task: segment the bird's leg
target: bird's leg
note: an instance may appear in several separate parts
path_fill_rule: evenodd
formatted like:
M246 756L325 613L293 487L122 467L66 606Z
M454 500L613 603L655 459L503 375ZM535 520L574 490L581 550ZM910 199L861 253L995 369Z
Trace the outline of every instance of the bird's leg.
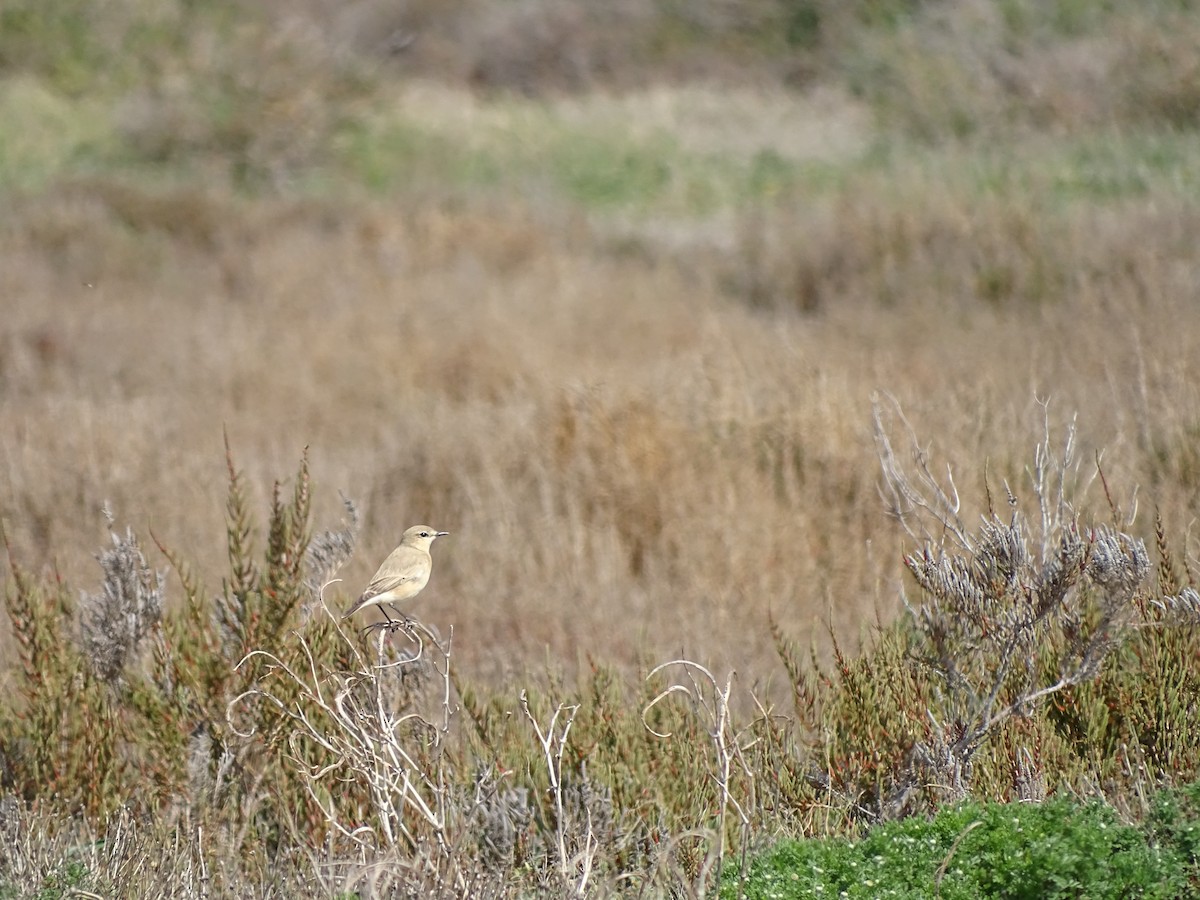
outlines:
M409 615L400 611L392 604L388 604L394 613L399 617L400 621L396 623L394 627L398 626L407 631L411 629L415 620Z

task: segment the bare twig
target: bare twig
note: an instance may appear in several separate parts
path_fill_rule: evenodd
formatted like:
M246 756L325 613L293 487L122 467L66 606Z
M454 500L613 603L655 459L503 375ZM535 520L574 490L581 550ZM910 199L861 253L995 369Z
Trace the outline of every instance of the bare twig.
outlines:
M673 683L655 696L642 711L643 726L658 738L669 738L671 734L656 731L646 720L647 714L664 699L677 694L685 696L705 720L714 754L714 769L712 776L718 787L720 802L717 817L717 836L713 853L709 855L711 865L706 865L700 876L697 893L702 895L711 868L714 880L718 882L726 854L726 825L728 811L732 808L738 816L744 852L751 822L745 808L733 795L731 787L735 764L753 790L753 774L744 758L738 735L732 725L729 702L735 675L731 670L722 689L713 673L703 665L687 659L676 659L658 665L647 675L648 680L671 666L681 666L690 684ZM701 683L697 683L695 675L701 676Z
M570 731L579 708L578 704L570 705L559 703L544 729L539 723L530 708L526 691L522 690L520 697L521 710L534 730L539 742L549 780L549 790L555 809L557 849L560 876L570 885L575 896L583 896L593 868L597 847L591 820L591 811L585 807L586 825L583 846L573 857L568 855L567 817L564 798L562 763Z

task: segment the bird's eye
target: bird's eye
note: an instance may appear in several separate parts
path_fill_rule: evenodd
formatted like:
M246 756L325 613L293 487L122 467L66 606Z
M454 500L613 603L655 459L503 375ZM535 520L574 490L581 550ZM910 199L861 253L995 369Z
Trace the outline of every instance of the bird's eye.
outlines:
M429 532L425 531L421 531L419 536L423 537L427 537L429 536Z

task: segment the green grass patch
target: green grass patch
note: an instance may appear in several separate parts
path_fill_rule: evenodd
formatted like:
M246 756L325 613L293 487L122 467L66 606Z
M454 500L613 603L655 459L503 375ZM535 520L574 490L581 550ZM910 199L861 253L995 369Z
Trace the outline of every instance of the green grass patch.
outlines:
M377 191L429 185L452 191L486 187L573 204L592 212L684 218L751 206L801 192L806 197L838 190L861 166L860 122L844 110L829 112L802 95L688 88L654 88L621 96L597 95L540 100L508 95L482 96L428 84L415 84L391 95L343 127L335 141L335 159L343 177ZM808 110L823 117L817 126L830 134L829 146L814 138Z
M688 151L668 129L642 129L636 120L597 123L566 121L545 105L502 100L486 102L478 114L483 121L461 130L459 124L427 123L406 115L378 121L360 120L338 137L336 155L348 176L376 192L432 185L450 189L497 188L558 198L594 211L697 216L765 201L792 191L825 192L840 185L855 164L790 159L780 150L768 146L752 154Z
M842 167L841 174L855 172L888 176L875 190L901 206L911 206L914 194L927 195L934 184L942 192L969 198L1000 198L1019 203L1024 197L1045 209L1120 203L1157 194L1183 199L1200 197L1200 145L1193 135L1172 129L1144 130L1136 134L1102 129L1066 138L1025 137L1006 141L969 141L932 148L885 136L876 141L854 168Z
M1200 197L1200 151L1194 135L1165 130L1121 135L1097 135L1088 139L1072 142L1063 148L1062 154L1051 157L1052 167L1048 172L1051 189L1065 199L1116 199L1144 195L1159 189L1172 192L1181 197Z
M642 140L603 136L583 131L565 131L554 136L544 149L544 161L535 156L521 161L529 172L545 171L554 187L569 199L595 210L691 216L704 216L726 209L737 209L804 188L809 193L824 190L839 183L848 166L824 162L793 160L769 146L748 157L731 154L688 152L669 132L660 132Z
M447 137L433 133L405 120L393 120L381 123L359 122L348 127L335 140L335 155L350 177L373 191L391 191L418 186L438 185L465 188L496 185L503 180L504 174L499 160L477 152Z
M89 170L111 155L117 143L109 115L102 105L83 99L73 99L56 91L40 80L30 77L18 77L0 81L0 119L4 124L0 131L0 189L41 189L60 176Z
M378 125L354 125L339 141L341 158L352 178L377 191L403 190L409 186L434 185L453 188L500 187L524 192L539 192L599 211L667 211L696 216L774 192L793 184L799 176L799 168L770 151L747 163L735 163L719 156L686 155L668 133L641 139L562 126L548 118L517 131L495 128L464 139L425 128L409 120L397 119Z
M1034 144L1025 152L1014 157L1009 147L1005 152L979 152L979 186L988 192L1018 191L1064 202L1109 202L1141 197L1159 191L1182 197L1200 197L1200 147L1192 136L1168 129L1130 134L1102 131L1046 145Z

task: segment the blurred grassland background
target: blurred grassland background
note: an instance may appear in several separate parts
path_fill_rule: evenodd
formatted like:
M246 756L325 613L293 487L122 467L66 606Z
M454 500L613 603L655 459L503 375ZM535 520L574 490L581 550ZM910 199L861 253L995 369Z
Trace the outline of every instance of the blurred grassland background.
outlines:
M347 603L409 524L424 520L449 531L417 615L455 629L456 665L483 679L593 658L628 668L684 653L762 684L782 676L767 619L804 644L826 623L853 645L865 623L897 614L903 540L883 513L869 408L873 391L890 391L940 457L954 462L968 504L980 502L984 464L1020 492L1046 397L1057 422L1077 413L1084 459L1104 448L1105 473L1127 507L1135 487L1195 557L1190 525L1200 510L1200 204L1200 15L1190 2L828 0L308 2L5 0L0 6L0 512L14 557L33 570L53 568L76 592L100 580L94 554L107 537L101 507L192 561L211 585L220 584L225 551L223 430L261 505L309 446L317 527L337 525L343 491L362 511L362 539L334 599Z

